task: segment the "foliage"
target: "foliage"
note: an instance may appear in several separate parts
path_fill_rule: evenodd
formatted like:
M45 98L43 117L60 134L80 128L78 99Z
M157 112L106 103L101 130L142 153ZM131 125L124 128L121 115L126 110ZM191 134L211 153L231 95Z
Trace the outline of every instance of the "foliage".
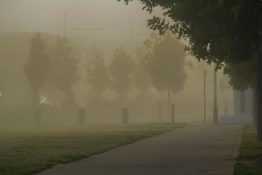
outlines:
M74 103L74 96L72 91L72 87L74 84L78 79L78 73L77 75L78 67L78 60L74 57L75 53L73 52L73 48L69 45L67 41L63 38L58 37L56 43L53 55L52 54L51 66L52 64L52 69L50 73L50 77L51 84L59 89L65 94L66 98L64 102L65 105L70 105Z
M87 70L87 79L92 85L96 95L96 97L100 97L104 90L105 91L109 84L109 79L108 68L105 64L104 56L101 51L100 49L96 48L92 51L91 56L90 64Z
M127 54L123 48L122 48L115 50L113 57L110 64L110 69L112 81L111 87L117 92L120 97L124 98L126 97L130 86L132 76L133 66L134 68L134 63L131 58L131 56Z
M137 54L137 59L134 65L133 75L132 77L132 81L134 85L134 87L138 90L139 94L138 95L139 97L148 95L148 93L152 83L151 82L151 78L147 71L146 70L144 64L144 57L148 50L143 46L139 48L138 47Z
M241 90L241 91L245 90L249 88L253 88L254 87L255 75L255 71L254 73L255 67L255 61L242 61L241 63L234 65L226 65L226 67L224 69L224 73L228 75L229 75L230 80L229 81L230 85L236 90Z
M31 88L33 92L38 93L44 85L45 84L47 75L50 70L50 64L48 56L46 51L46 47L42 37L40 34L36 34L32 39L31 42L30 57L26 65L25 66L25 74L30 83Z
M234 64L239 63L243 60L253 59L259 48L260 40L260 31L262 27L262 4L260 0L253 0L249 1L245 0L236 1L232 0L215 0L211 1L207 0L164 0L139 0L144 4L144 8L150 12L152 12L155 7L160 6L162 9L165 16L172 20L170 23L166 18L154 17L147 22L151 29L158 30L162 33L168 30L175 32L180 37L186 38L189 44L188 49L190 53L199 59L205 60L209 62L215 62L220 67L226 64ZM119 0L127 3L133 0Z
M182 90L186 76L185 69L186 60L185 59L186 55L184 51L184 45L182 44L169 33L165 34L167 35L161 36L152 36L151 40L148 40L145 44L148 46L149 52L145 55L144 62L146 69L151 77L153 86L159 90L170 90L175 94Z

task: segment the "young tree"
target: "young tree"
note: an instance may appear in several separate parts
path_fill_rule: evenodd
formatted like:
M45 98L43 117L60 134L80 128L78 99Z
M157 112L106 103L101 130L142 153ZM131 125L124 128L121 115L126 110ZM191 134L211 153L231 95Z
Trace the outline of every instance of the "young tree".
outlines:
M118 94L122 99L125 99L128 93L129 87L130 87L132 72L134 64L132 60L130 55L127 54L123 48L122 48L115 50L113 57L110 64L110 69L112 81L111 84L112 87Z
M177 33L180 37L184 37L189 43L188 49L190 53L199 59L205 60L208 62L215 62L220 67L226 64L231 65L240 63L244 60L251 60L256 59L256 68L257 110L258 136L259 140L262 140L262 60L262 36L261 32L262 26L262 4L261 0L253 0L249 1L243 0L236 1L232 0L216 0L212 1L204 0L169 0L165 1L161 0L140 0L145 6L143 7L151 13L156 6L162 7L165 16L172 20L172 23L158 17L155 17L148 22L150 28L158 30L162 33L169 29ZM133 0L121 0L127 3Z
M33 93L33 97L32 100L36 122L40 122L41 118L39 103L40 103L40 94L39 94L41 89L44 85L45 84L47 75L50 70L50 64L48 56L46 52L46 47L42 37L40 34L36 34L32 39L31 42L30 57L26 65L25 66L25 73L26 77L30 83L30 86Z
M91 52L91 54L90 65L88 66L87 71L87 78L88 82L90 82L93 87L93 89L95 93L95 98L98 99L99 99L104 91L105 91L109 84L109 75L108 68L105 64L104 56L100 49L96 48Z
M72 88L73 84L74 85L78 79L78 73L77 75L78 67L78 61L75 57L73 50L73 49L64 38L62 38L58 37L56 43L53 56L51 61L52 67L52 69L50 73L50 78L51 84L59 89L64 93L65 97L64 101L63 102L64 106L69 107L71 107L75 105L75 101L74 94Z
M150 87L151 87L151 79L148 73L143 65L143 64L138 61L134 65L132 80L132 82L134 86L138 92L138 98L145 97L148 95Z
M168 101L171 109L171 93L176 94L182 90L183 88L186 77L185 69L186 63L186 58L185 60L186 55L184 49L184 45L179 42L171 33L168 33L163 36L156 37L154 36L152 40L148 43L152 43L149 51L145 58L145 65L146 69L151 77L153 86L157 89L161 91L167 91L168 95Z
M152 85L150 76L146 70L145 66L144 65L144 58L147 53L148 49L143 45L143 46L137 49L137 59L135 63L134 62L134 66L132 80L134 86L138 92L138 97L146 97L148 94L149 90L151 86Z

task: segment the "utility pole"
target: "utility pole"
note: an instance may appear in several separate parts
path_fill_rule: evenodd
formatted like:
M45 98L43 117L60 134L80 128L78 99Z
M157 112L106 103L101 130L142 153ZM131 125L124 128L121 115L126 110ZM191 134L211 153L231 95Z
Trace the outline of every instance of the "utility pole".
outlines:
M64 32L63 30L64 39L66 40L67 36L67 31L72 30L79 31L83 30L90 31L101 31L102 29L103 28L95 27L85 27L87 28L79 27L68 27L67 24L67 16L65 11L64 13L64 22L63 26L64 24L63 28Z
M64 12L64 22L63 26L64 24L63 28L63 32L64 40L66 40L66 32L67 26L66 21L67 23L66 19L67 21L66 12Z
M213 112L213 116L214 124L218 124L218 111L217 96L217 71L215 66L214 71L214 103Z
M204 124L206 124L206 78L207 72L208 71L204 70Z
M133 40L134 36L132 35L134 35L133 30L133 22L131 19L129 22L129 46L131 55L132 55L134 50L133 49Z

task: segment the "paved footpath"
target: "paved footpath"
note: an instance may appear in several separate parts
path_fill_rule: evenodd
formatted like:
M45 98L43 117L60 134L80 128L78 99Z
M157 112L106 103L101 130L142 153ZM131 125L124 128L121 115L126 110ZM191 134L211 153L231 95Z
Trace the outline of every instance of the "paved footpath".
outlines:
M211 125L209 126L192 126L176 130L168 133L143 140L124 146L72 163L56 166L37 175L232 175L236 156L237 158L241 137L242 126L238 125L221 125L217 126Z

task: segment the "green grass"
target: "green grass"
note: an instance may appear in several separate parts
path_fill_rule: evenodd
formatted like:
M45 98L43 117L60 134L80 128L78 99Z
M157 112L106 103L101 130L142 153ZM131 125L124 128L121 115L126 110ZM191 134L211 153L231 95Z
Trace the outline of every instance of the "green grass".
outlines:
M168 124L143 124L139 125L128 125L124 126L116 125L65 126L57 126L47 127L43 126L35 127L0 127L0 175L28 175L36 173L58 164L69 162L90 156L116 147L122 145L130 143L138 140L165 132L181 126Z
M242 139L242 143L240 148L239 157L235 166L234 175L262 175L262 142L257 141L256 132L255 128L251 126L245 126Z

